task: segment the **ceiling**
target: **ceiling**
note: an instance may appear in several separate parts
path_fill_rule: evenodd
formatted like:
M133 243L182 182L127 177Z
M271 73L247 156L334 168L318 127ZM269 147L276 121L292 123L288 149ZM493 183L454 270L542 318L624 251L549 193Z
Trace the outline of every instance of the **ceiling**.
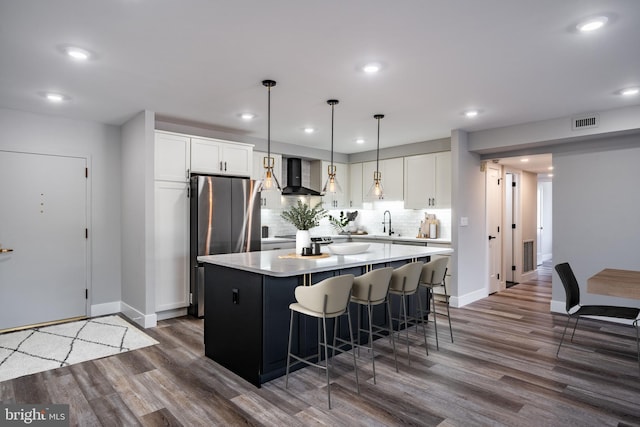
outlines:
M548 154L530 155L504 158L492 159L491 161L511 169L527 171L548 177L549 174L553 174L553 169L552 154Z
M630 0L480 0L406 0L399 2L384 0L325 0L321 1L273 0L217 1L205 0L1 0L0 5L0 107L120 125L145 108L171 120L188 121L235 134L267 139L267 90L260 82L267 78L278 81L272 92L271 137L273 141L330 149L331 111L325 100L335 97L335 151L347 154L375 149L378 128L372 114L381 113L380 148L447 137L453 128L474 131L640 104L640 97L622 97L615 92L629 86L640 86L640 56L636 52L640 34L640 1ZM577 22L594 15L608 16L608 24L597 32L582 34L575 30ZM87 63L77 63L62 53L64 45L76 45L96 54ZM57 91L69 99L54 106L43 98L44 91ZM383 66L376 75L366 75L359 67L374 60ZM237 116L246 110L258 114L254 121L244 121ZM463 116L464 110L479 109L481 114L471 120ZM317 128L314 134L303 133L305 125ZM364 138L366 143L356 144L356 138Z

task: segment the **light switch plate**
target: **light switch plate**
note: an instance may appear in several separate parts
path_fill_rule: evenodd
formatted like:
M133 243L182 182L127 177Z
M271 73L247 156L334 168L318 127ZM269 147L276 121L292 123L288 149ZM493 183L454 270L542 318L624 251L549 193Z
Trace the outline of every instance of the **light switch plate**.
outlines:
M460 226L466 227L467 225L468 227L468 217L460 217Z

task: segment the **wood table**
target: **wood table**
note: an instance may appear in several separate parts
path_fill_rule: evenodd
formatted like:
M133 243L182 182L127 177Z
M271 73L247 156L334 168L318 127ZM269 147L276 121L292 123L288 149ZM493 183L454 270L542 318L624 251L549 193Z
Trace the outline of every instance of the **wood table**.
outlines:
M640 299L640 271L612 269L607 268L601 271L587 280L587 291L590 293L625 298Z

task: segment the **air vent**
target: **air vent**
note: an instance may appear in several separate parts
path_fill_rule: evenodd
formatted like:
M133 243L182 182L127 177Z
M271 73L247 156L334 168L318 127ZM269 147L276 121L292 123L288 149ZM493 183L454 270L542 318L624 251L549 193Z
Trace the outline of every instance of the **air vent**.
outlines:
M593 128L597 128L599 125L599 116L596 112L591 114L587 114L575 117L572 118L572 130L579 130Z

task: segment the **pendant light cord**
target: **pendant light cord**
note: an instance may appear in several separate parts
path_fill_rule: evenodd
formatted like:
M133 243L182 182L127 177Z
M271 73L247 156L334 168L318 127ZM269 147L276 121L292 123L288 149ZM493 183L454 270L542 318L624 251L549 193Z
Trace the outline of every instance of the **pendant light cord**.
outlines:
M268 156L269 160L268 161L270 166L270 99L271 85L269 85L268 88Z
M373 117L378 120L377 139L376 162L376 173L379 173L379 153L380 133L380 119L384 118L384 114L375 114Z
M333 163L334 143L334 103L332 103L331 106L332 111L331 118L331 168L333 172Z

